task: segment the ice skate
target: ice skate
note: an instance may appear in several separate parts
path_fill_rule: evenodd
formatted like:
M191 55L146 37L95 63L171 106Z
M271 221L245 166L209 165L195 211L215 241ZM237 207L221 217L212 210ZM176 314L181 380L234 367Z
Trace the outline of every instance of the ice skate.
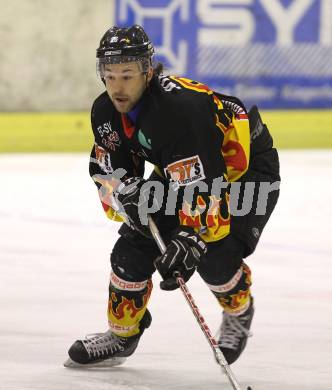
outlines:
M140 333L134 336L128 337L122 337L115 334L110 330L109 330L104 333L98 333L86 336L86 338L82 340L77 340L70 348L68 352L69 358L64 362L64 366L69 368L86 367L111 367L123 364L128 356L132 355L138 346L139 340L145 329L150 326L152 319L151 315L147 310L145 313L143 318L140 323Z
M250 328L254 313L253 299L251 299L250 305L246 311L242 314L238 316L232 315L224 311L222 323L219 331L217 336L218 344L228 364L232 364L238 359L245 347L247 342L248 337L252 337L252 333L250 332Z

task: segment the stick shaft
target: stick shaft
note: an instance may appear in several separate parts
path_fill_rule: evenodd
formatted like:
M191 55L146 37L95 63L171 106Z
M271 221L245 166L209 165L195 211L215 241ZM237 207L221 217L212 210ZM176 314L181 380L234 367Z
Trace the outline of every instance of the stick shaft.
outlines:
M216 340L212 335L210 329L206 323L204 318L200 312L184 280L181 276L177 276L176 279L178 285L185 298L191 309L205 336L209 343L214 353L216 359L218 363L222 368L227 376L234 390L241 390L239 385L223 354L220 349ZM166 246L162 238L156 225L149 215L148 219L151 232L161 252L164 253L166 249Z

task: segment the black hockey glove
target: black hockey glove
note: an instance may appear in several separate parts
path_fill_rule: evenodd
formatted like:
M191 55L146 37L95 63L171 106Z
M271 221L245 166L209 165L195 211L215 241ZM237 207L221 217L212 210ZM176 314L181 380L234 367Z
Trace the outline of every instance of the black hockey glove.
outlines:
M198 234L195 233L192 228L186 227L180 227L174 234L170 243L167 247L165 253L155 260L155 265L163 279L160 284L160 288L164 290L175 290L178 286L174 272L178 272L183 279L187 282L193 274L200 261L200 257L207 253L207 247L205 243Z
M152 236L148 225L143 225L139 214L141 206L148 202L151 194L151 191L147 194L141 194L141 188L147 181L140 177L131 177L122 182L114 193L117 205L118 205L119 209L117 213L124 217L127 224L133 229L145 236L145 237L152 238Z

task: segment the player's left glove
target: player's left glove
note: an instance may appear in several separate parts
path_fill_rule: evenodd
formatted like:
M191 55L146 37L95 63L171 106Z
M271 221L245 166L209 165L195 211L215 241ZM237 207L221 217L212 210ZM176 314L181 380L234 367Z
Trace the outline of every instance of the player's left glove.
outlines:
M171 241L167 247L165 253L157 258L154 263L163 279L160 284L160 288L164 290L173 290L179 287L178 286L174 273L177 271L186 283L196 270L196 268L200 262L201 257L207 252L207 247L205 243L198 234L195 233L193 229L189 227L182 226L174 234Z
M125 221L132 229L137 231L146 237L152 238L152 236L148 225L144 225L141 220L139 212L141 207L149 200L151 193L145 194L141 194L142 187L147 181L140 177L130 177L121 183L117 189L114 194L115 196L116 202L119 208L116 213L120 214L125 220Z

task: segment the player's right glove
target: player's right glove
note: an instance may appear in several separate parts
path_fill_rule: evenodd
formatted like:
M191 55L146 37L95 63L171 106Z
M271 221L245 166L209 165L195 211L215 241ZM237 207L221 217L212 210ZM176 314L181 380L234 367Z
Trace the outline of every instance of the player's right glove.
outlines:
M205 243L198 234L195 233L193 229L189 227L182 226L174 234L171 241L167 247L165 253L157 258L154 263L163 279L160 284L160 288L164 290L173 290L179 287L176 281L176 277L174 273L178 272L185 282L187 282L196 270L196 268L200 262L201 257L207 252L207 247Z
M146 183L146 180L140 177L130 177L120 184L114 194L119 210L117 210L117 213L122 216L125 221L132 229L137 231L146 237L152 238L152 236L148 225L143 225L139 213L139 208L143 206L144 203L149 201L150 193L141 195L141 190L142 186Z

